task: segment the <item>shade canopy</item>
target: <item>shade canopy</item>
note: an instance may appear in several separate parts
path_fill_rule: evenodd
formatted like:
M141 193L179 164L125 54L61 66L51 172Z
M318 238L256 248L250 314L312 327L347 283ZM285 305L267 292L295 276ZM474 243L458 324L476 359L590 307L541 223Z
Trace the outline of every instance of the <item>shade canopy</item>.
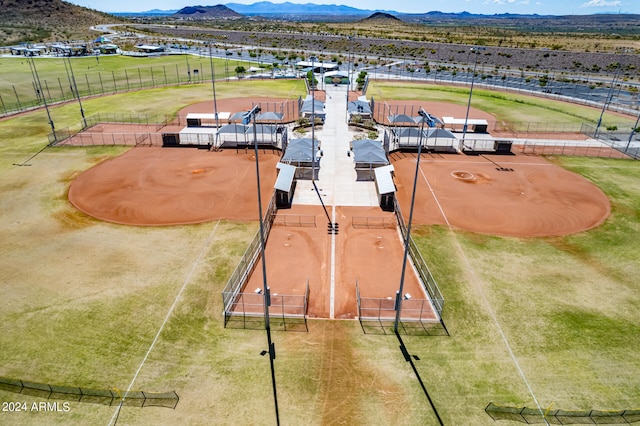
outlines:
M259 122L273 122L282 121L284 115L280 113L274 112L265 112L256 116L256 121Z
M324 111L325 103L317 99L315 100L308 97L303 103L300 112L303 113L320 113Z
M289 163L311 162L317 155L318 140L316 140L314 144L311 138L300 138L298 139L292 139L288 141L287 147L281 161Z
M352 148L354 153L355 163L380 164L386 165L389 164L386 154L380 142L375 140L364 139L362 140L356 140L352 141Z
M242 112L237 112L232 114L229 118L230 121L242 121L245 119L247 112L248 111L240 111Z
M347 107L350 114L371 114L372 112L371 108L368 102L359 100L353 101L348 103Z
M397 115L392 115L388 116L388 119L390 123L396 124L403 123L412 124L416 124L416 122L414 118L405 114L395 114Z
M456 140L457 139L455 135L451 132L448 130L440 128L431 128L426 131L426 137L430 139L452 139Z
M397 138L420 138L421 134L424 136L426 135L420 128L416 127L399 127L392 130Z
M219 130L218 128L218 133L221 134L225 133L230 134L236 133L237 134L245 134L248 128L249 127L241 124L233 123L231 124L227 124L223 126L221 126Z

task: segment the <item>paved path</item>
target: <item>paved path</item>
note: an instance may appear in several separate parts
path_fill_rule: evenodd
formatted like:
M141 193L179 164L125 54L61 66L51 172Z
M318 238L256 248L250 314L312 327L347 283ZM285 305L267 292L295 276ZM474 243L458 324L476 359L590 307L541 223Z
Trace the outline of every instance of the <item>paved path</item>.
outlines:
M323 154L320 163L320 168L316 184L320 190L325 205L342 206L377 206L378 202L374 181L356 181L356 172L354 166L353 156L347 156L354 133L349 131L347 121L347 88L343 85L336 86L326 85L325 123L320 131L315 131L315 137L320 141ZM319 198L313 188L311 181L305 180L298 180L292 204L320 204ZM306 136L310 137L310 133Z

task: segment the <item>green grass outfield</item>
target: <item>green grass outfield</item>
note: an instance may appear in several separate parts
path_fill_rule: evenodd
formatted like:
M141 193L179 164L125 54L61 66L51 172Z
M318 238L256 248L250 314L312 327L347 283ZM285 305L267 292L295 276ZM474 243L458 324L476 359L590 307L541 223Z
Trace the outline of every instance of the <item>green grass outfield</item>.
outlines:
M199 83L211 79L211 62L209 58L192 55L175 55L140 57L109 55L97 57L72 57L69 62L65 57L34 57L35 70L45 93L47 102L52 103L64 100L75 99L74 91L76 86L81 96L138 90L142 88L163 87L178 84ZM24 57L1 57L0 62L0 112L17 110L43 104L37 101L34 83L34 75L28 59ZM236 60L232 57L228 59L213 58L214 75L219 80L237 76L234 69L238 66L248 67L259 64Z
M485 90L480 88L475 88L472 95L471 106L494 115L496 120L514 124L531 122L538 123L566 124L579 128L582 123L596 124L601 114L601 109L539 97L506 92ZM372 81L369 86L367 94L379 100L423 100L433 102L445 102L460 105L467 105L469 98L469 89L465 87L428 84L379 81ZM606 111L603 117L602 125L614 124L621 128L627 128L631 129L635 120L631 117L623 116Z
M258 226L254 223L215 222L197 225L154 228L120 226L97 221L73 209L65 199L69 182L80 172L127 149L120 147L47 148L24 167L13 166L46 145L47 117L39 111L0 122L0 261L2 298L0 306L0 376L58 385L127 389L178 293L182 294L133 385L133 390L176 391L181 398L176 409L124 407L117 421L121 424L275 424L268 358L259 355L266 347L265 331L223 329L221 290ZM403 337L409 351L421 359L414 362L445 425L495 425L482 409L489 403L535 407L534 394L540 406L571 410L640 408L640 355L637 340L640 330L640 264L637 260L637 237L640 226L640 162L591 158L554 157L550 160L590 179L610 197L613 214L600 228L567 237L528 239L493 237L435 227L417 227L414 235L445 297L444 317L451 337ZM401 354L395 336L363 334L358 321L309 321L309 333L273 332L277 353L275 362L281 424L376 424L431 425L437 423L418 381ZM139 92L86 101L90 111L117 112L123 108L168 114L185 105L211 98L207 84ZM1 424L107 424L114 414L114 407L71 402L69 412L0 412ZM279 96L302 94L295 82L245 82L220 85L224 96L252 94ZM54 108L55 121L70 126L80 120L76 104ZM41 400L0 390L0 402Z

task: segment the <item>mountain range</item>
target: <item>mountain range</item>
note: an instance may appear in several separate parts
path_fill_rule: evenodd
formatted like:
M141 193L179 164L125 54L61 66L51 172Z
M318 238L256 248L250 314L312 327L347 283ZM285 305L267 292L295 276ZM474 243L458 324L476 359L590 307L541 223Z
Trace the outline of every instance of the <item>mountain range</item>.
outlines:
M295 4L290 2L280 3L274 3L267 1L262 1L251 4L227 3L224 5L233 11L246 16L281 16L304 15L320 15L337 16L341 15L360 16L370 15L376 12L384 12L396 15L398 12L386 10L366 10L343 5L323 5L311 3L301 4ZM124 16L160 16L173 15L184 9L163 10L153 9L148 11L138 12L114 12L113 15ZM192 6L198 8L214 7L215 6Z

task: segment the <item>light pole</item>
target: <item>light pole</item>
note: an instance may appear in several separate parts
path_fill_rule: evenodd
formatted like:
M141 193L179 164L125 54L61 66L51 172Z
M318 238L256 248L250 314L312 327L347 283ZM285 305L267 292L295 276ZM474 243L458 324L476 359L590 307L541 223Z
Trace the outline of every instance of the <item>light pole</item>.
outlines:
M31 70L34 83L38 91L42 96L43 104L45 108L54 139L57 140L54 123L52 119L48 105L46 101L46 97L42 87L36 67L34 58L29 58L28 61Z
M603 105L596 127L594 134L594 138L597 138L598 136L599 129L602 123L603 116L608 105L611 101L613 90L617 80L620 67L620 63L618 63L613 77L611 83L609 90L605 99Z
M636 133L636 128L637 130L640 120L640 112L632 129L631 130L627 144L624 152L627 153L628 150L632 141L632 139L635 133Z
M410 244L410 237L413 213L414 209L417 182L419 171L422 143L423 145L424 128L425 122L432 128L435 124L434 119L420 107L419 113L422 122L418 150L413 186L412 197L410 208L409 217L405 238L404 254L400 282L399 289L396 294L395 309L396 307L396 315L394 325L394 332L398 334L399 321L400 323L403 296L403 292L408 255Z
M315 151L315 60L318 59L314 56L311 56L310 58L312 66L311 73L311 83L312 101L311 124L311 141L312 139L311 147L312 151L311 155L312 169L312 183L316 182L315 181L315 164L316 160Z
M72 86L79 104L80 111L83 121L84 128L88 128L87 123L84 112L76 81L71 62L71 58L67 57L66 59L68 63L69 67L70 74L72 82ZM66 64L65 62L65 66L66 68Z
M257 138L256 121L256 116L261 110L260 106L256 105L244 115L243 124L248 124L253 121L254 144L256 168L258 199L259 221L259 228L261 248L261 258L263 278L263 296L265 319L265 328L267 336L268 351L262 354L269 354L273 393L275 407L276 421L280 425L275 373L274 360L276 356L275 351L275 346L271 338L269 311L270 301L270 289L267 283L266 263L265 254L265 235L263 219L261 195L261 189L258 157L259 153Z
M472 47L469 52L473 52L475 55L474 65L472 74L472 78L469 95L465 118L463 129L462 144L464 144L466 136L468 124L468 118L470 109L470 105L474 86L475 76L478 58L478 50L486 50L486 48L480 47L481 48Z
M211 42L209 42L209 51L210 63L212 82L213 99L214 107L214 115L215 117L216 129L220 128L219 123L217 105L216 99L215 80L215 74L212 56L212 49ZM218 137L218 135L216 131L216 140Z

